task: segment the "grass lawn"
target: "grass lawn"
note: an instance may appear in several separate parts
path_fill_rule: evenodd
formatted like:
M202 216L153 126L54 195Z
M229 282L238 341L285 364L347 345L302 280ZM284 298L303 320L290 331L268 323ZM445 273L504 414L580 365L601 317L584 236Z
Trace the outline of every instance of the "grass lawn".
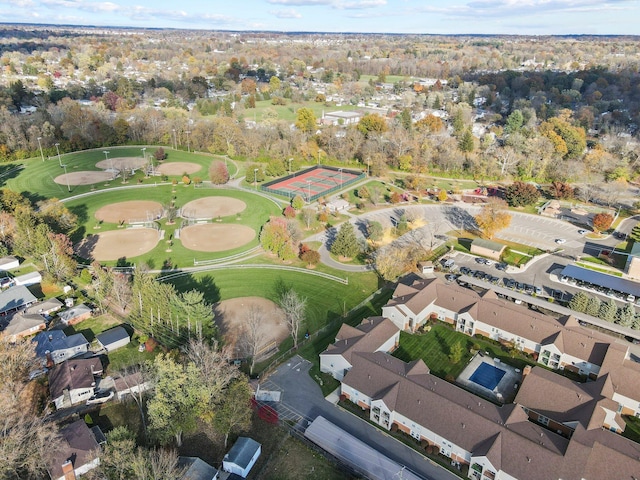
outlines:
M297 480L303 478L307 480L342 480L354 478L346 472L328 461L325 457L316 452L294 437L288 436L276 451L263 472L260 477L266 480Z
M626 426L625 430L622 435L627 438L632 440L640 444L640 419L635 417L629 416L623 416Z
M505 363L521 369L527 364L534 365L536 364L520 356L514 358L501 346L489 341L468 336L460 332L456 332L447 326L437 324L432 326L429 332L422 334L412 334L404 332L400 332L400 346L392 355L406 362L422 359L434 375L443 378L450 375L456 378L466 366L471 357L470 351L474 345L483 351L487 351L492 358L498 358ZM449 359L452 346L456 343L460 343L464 349L464 353L460 361L454 364Z
M307 304L305 329L314 332L356 305L378 288L378 277L373 273L350 273L348 287L338 282L312 275L296 272L276 270L238 268L234 269L198 273L170 280L176 287L178 291L185 291L197 288L204 292L206 300L213 303L223 300L251 295L267 298L275 301L278 297L278 292L285 286L294 288L299 295L307 298ZM333 274L344 278L345 272L333 272Z
M254 117L258 123L262 121L265 110L272 110L278 113L278 120L285 120L289 122L295 122L296 118L296 112L301 108L308 108L312 110L317 118L321 118L323 111L327 113L335 111L352 111L357 109L357 106L345 105L338 107L328 106L324 103L312 101L301 103L291 103L290 99L285 99L288 105L273 105L271 100L266 100L256 101L256 109L245 109L245 115L248 119Z
M76 333L82 333L90 344L94 341L96 335L122 323L119 319L108 314L104 314L96 317L89 318L76 325L65 327L64 332L68 335L72 335Z
M33 202L47 198L55 197L61 199L95 190L103 190L119 186L123 186L121 177L112 182L98 183L93 185L71 185L71 192L68 192L66 186L55 183L53 179L64 173L54 149L50 159L42 163L38 158L6 165L5 170L12 165L21 165L25 168L11 173L5 178L7 187L11 189L22 193ZM100 161L105 160L104 149L86 151L66 154L61 153L61 163L66 164L68 173L79 171L101 171L94 165ZM190 175L191 178L197 177L208 179L208 167L216 157L209 155L190 153L165 149L167 156L165 163L176 162L185 162L196 163L202 166L201 170ZM128 157L142 157L141 147L109 147L109 158ZM126 185L147 184L154 184L162 181L161 177L144 178L144 172L138 171L133 177L129 178ZM158 147L147 147L146 152L147 156L152 155ZM169 176L169 179L181 179L182 175Z

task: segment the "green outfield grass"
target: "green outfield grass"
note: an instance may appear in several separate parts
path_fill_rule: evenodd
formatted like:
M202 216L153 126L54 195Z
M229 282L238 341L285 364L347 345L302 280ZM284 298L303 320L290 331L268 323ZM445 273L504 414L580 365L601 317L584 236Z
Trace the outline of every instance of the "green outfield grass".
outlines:
M204 292L207 301L214 303L222 300L247 296L259 296L276 301L282 288L289 287L307 299L305 331L314 332L332 320L342 316L378 288L378 277L372 272L349 274L349 286L331 280L303 273L275 270L242 268L232 269L198 273L170 280L180 292L197 288ZM333 272L334 275L344 277L344 272ZM290 347L291 339L284 342L286 348Z
M66 186L53 182L57 176L64 174L64 169L60 167L60 162L67 167L67 173L82 171L101 171L95 166L98 161L106 160L102 149L88 151L66 154L62 154L59 160L57 154L44 162L37 158L25 161L2 165L5 172L12 166L24 167L8 174L4 178L4 186L22 193L33 202L47 198L58 198L62 199L95 190L104 190L115 187L123 186L122 177L109 182L102 182L91 185L70 185L71 193ZM167 156L163 163L176 162L185 162L196 163L202 166L201 170L190 175L191 178L199 177L203 180L208 179L208 167L214 159L224 160L224 158L201 154L190 153L165 149ZM128 157L135 157L142 158L142 152L141 147L111 147L103 151L109 151L109 158ZM137 171L135 175L127 180L125 185L150 184L162 182L162 177L158 176L146 178L143 172ZM158 147L146 147L146 153L147 157L154 154ZM236 168L232 162L228 162L228 167L231 175L237 174ZM183 175L169 176L169 180L176 179L180 180Z
M238 253L258 245L259 241L258 236L261 227L268 219L270 215L278 214L280 210L274 203L263 197L245 191L218 189L203 186L199 188L179 184L174 187L167 185L145 188L129 188L117 191L105 191L67 202L68 208L78 216L80 226L73 236L73 240L77 242L87 235L100 233L118 228L117 224L99 223L95 217L96 211L103 206L124 201L143 200L157 201L163 205L168 205L174 197L178 209L191 201L202 197L223 196L236 198L245 202L248 206L239 216L233 215L221 218L221 224L229 223L249 226L256 232L256 236L250 243L238 248L221 252L198 252L184 248L179 240L174 240L175 232L181 225L181 219L177 219L173 225L168 225L165 217L157 222L161 230L165 230L165 236L154 249L147 253L127 260L134 262L145 262L153 268L161 268L165 265L182 267L193 266L194 259L200 260L220 258ZM173 238L172 246L166 242ZM116 261L103 263L115 265ZM172 252L165 252L169 247Z

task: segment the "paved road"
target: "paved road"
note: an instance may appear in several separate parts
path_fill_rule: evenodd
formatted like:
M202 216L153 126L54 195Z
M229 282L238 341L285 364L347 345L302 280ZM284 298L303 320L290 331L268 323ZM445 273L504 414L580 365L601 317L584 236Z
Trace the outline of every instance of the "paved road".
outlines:
M281 402L278 406L280 415L295 421L301 421L305 426L319 415L334 423L378 451L423 477L430 480L448 480L459 479L455 475L430 461L417 452L355 416L335 406L323 397L320 388L308 374L311 363L297 356L281 366L259 387L264 390L275 389L282 391Z

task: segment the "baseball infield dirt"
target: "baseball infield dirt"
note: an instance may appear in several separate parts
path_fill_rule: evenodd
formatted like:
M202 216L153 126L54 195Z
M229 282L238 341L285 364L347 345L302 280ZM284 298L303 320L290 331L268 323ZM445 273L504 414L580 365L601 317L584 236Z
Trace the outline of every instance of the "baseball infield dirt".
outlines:
M202 198L191 201L184 205L181 210L181 215L186 218L207 218L209 219L228 216L240 213L246 209L246 203L241 200L229 197L219 196Z
M132 228L128 229L111 231L90 235L83 240L76 250L77 254L84 258L102 261L109 261L116 260L123 257L129 258L138 256L146 253L152 250L157 244L159 240L159 234L157 230L148 228Z
M164 163L158 166L156 169L159 173L166 175L179 175L196 173L202 169L202 167L196 163L186 162L172 162L168 163Z
M223 224L197 224L180 229L180 240L185 248L192 250L204 252L218 252L232 249L243 246L251 241L255 236L255 231L249 227L243 225Z
M136 222L153 221L163 213L163 208L160 202L139 200L141 201L129 201L116 203L107 205L97 210L95 214L95 218L102 221L110 223L119 223L124 221L125 223Z

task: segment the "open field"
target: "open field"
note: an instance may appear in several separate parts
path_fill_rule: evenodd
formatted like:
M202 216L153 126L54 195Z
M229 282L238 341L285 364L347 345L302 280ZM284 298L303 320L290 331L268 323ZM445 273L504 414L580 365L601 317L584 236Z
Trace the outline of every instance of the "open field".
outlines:
M76 253L83 258L95 260L102 262L114 261L123 258L128 258L135 257L146 254L154 249L158 243L159 238L159 234L157 230L150 228L134 228L130 229L116 230L104 232L97 234L91 234L82 241L76 249Z
M185 248L180 241L174 239L175 232L182 224L181 219L177 219L173 224L169 224L164 217L157 222L160 229L165 231L164 239L149 252L135 257L135 261L147 262L153 268L160 268L166 261L175 266L193 266L193 259L213 259L241 252L258 244L257 232L270 216L279 213L279 207L263 197L247 192L235 190L228 190L178 185L173 188L169 185L141 188L129 188L119 191L103 192L67 202L68 208L78 216L81 227L72 239L78 244L87 234L95 234L117 229L117 223L101 223L95 216L104 208L111 209L120 204L127 202L138 202L141 198L156 205L168 205L173 201L177 208L196 200L219 205L226 204L251 206L240 212L221 217L215 224L217 229L225 225L235 228L243 225L254 233L251 239L245 239L243 244L225 251L199 252ZM229 211L237 212L239 207Z
M67 191L66 180L60 184L54 180L64 173L61 163L66 165L68 175L83 172L82 175L92 171L104 176L104 169L111 168L111 163L117 169L119 164L126 165L130 163L137 166L144 163L140 147L110 147L108 160L101 149L66 154L61 152L60 160L56 154L43 162L35 159L11 164L7 164L7 168L12 165L19 167L5 177L5 184L8 188L22 193L34 202L46 198L64 198L95 190L103 190L117 186L123 186L121 177L111 181L82 185L73 185L70 181L71 192ZM192 175L206 179L209 166L215 160L224 160L223 158L210 155L183 152L165 148L166 158L160 165L171 172L174 167L168 167L173 163L189 163ZM144 172L138 169L133 177L128 178L125 185L146 184L154 184L162 181L160 176L145 178ZM185 169L182 165L175 168L176 173L166 173L170 177L180 181ZM156 151L157 147L150 147L146 150L147 160ZM233 176L236 172L233 162L228 162L229 174ZM154 163L157 167L159 163L154 159ZM195 166L201 167L195 171Z

